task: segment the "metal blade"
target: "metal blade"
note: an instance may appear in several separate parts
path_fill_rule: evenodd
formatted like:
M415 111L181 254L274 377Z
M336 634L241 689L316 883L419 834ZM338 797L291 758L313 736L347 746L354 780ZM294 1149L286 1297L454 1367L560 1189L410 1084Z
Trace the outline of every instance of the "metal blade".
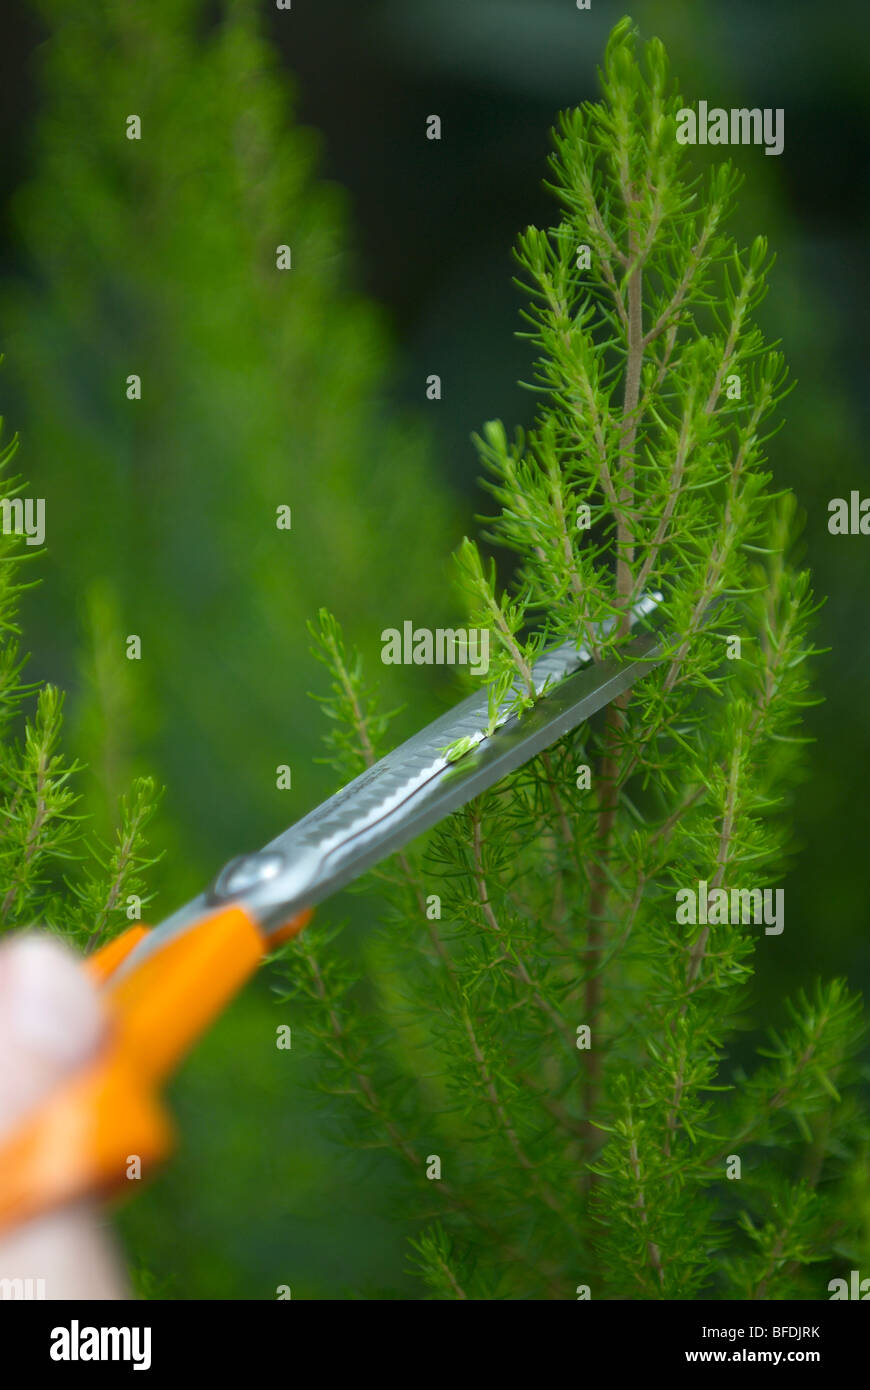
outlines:
M289 914L319 902L501 780L615 699L655 664L659 648L651 635L631 643L631 661L609 661L583 669L563 681L537 705L519 717L512 716L452 765L436 754L452 738L461 738L464 719L452 712L406 743L268 845L265 852L281 853L294 882ZM407 766L423 762L421 771L401 782L402 761Z
M486 735L489 713L486 692L473 694L373 765L260 851L234 859L221 871L211 888L154 930L131 954L119 975L214 907L238 901L267 929L277 927L305 908L314 906L499 781L615 699L662 659L657 637L646 634L624 647L621 658L592 664L588 650L568 642L539 658L532 671L536 692L545 696L519 716L509 713L510 694L501 702L493 733ZM653 610L661 599L658 594L644 597L632 610L632 620ZM463 738L474 745L454 761L445 756L445 750Z

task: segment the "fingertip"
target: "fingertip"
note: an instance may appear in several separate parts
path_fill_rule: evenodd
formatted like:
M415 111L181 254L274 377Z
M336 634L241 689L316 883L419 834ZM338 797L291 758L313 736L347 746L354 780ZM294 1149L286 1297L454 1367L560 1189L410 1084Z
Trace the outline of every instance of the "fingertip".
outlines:
M103 1032L104 1020L99 996L73 952L46 933L30 933L10 938L0 948L0 1053L5 1063L0 1069L0 1128L11 1122L29 1103L35 1103L53 1082L96 1050Z

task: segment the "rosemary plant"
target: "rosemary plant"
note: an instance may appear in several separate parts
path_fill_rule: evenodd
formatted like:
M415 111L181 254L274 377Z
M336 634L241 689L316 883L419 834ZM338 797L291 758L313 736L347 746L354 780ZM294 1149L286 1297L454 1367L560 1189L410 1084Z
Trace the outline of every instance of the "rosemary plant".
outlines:
M516 249L539 406L533 429L510 436L500 421L486 424L477 443L495 508L482 538L517 557L507 590L475 541L463 541L457 563L471 623L490 629L496 651L488 680L496 692L521 679L544 644L582 637L598 658L618 653L628 639L628 609L645 591L662 591L667 659L606 711L368 879L389 904L387 919L356 967L333 941L336 925L312 926L289 951L284 997L298 1001L324 1086L359 1143L393 1153L416 1267L434 1298L824 1298L831 1273L868 1250L867 1124L854 1088L862 1009L841 980L813 984L782 1008L786 1024L749 1044L755 952L793 950L787 915L747 915L745 905L773 901L789 855L788 796L800 771L814 602L807 573L795 564L795 498L773 482L764 454L788 388L785 362L754 319L772 262L763 236L741 249L727 229L740 178L728 161L699 176L675 133L680 108L660 41L640 42L626 19L609 39L599 101L561 115L549 181L561 211L554 228L525 230ZM340 778L354 776L390 746L389 719L334 619L323 613L315 638L330 672L330 757Z

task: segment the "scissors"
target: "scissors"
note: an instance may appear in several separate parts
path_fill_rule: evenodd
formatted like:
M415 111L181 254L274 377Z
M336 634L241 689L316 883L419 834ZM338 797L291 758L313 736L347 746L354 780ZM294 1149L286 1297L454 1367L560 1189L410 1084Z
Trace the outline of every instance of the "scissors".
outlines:
M531 669L535 703L517 713L519 687L507 691L493 712L486 691L474 693L374 764L258 852L234 857L199 896L152 929L138 923L84 960L83 967L100 988L108 1020L102 1049L35 1108L0 1145L0 1230L89 1193L116 1194L124 1189L129 1163L137 1156L144 1174L167 1156L173 1145L172 1127L158 1091L186 1052L268 955L303 929L319 902L498 782L621 695L664 657L663 640L650 630L627 642L617 656L594 662L588 646L568 641L542 654ZM641 624L661 603L660 593L643 595L628 613L630 625ZM595 638L613 630L612 617L593 628Z

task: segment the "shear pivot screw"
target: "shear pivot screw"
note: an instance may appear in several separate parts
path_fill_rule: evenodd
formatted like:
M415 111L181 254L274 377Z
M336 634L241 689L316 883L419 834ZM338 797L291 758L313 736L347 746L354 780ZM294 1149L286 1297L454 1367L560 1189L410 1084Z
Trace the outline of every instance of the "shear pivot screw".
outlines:
M284 859L279 853L270 852L244 855L231 860L221 871L216 880L212 892L213 897L230 897L240 895L277 877L284 870Z

